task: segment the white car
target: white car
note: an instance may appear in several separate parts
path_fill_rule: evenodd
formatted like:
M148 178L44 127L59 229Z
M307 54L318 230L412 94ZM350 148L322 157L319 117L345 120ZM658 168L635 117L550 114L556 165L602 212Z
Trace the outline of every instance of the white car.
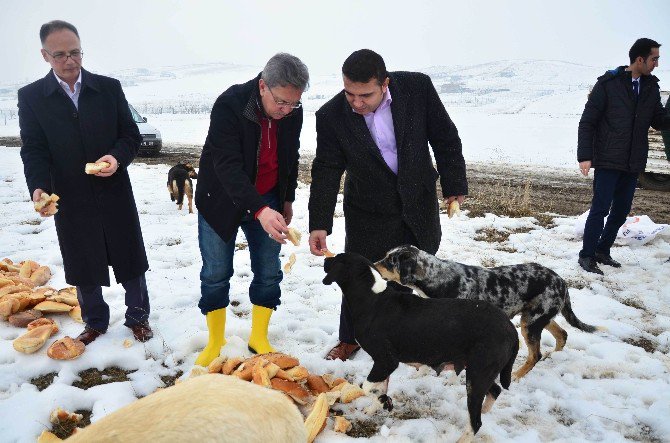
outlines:
M138 126L142 139L139 151L139 154L144 155L154 155L159 153L162 147L162 139L160 131L153 126L147 123L147 118L140 115L130 103L129 108L133 119Z

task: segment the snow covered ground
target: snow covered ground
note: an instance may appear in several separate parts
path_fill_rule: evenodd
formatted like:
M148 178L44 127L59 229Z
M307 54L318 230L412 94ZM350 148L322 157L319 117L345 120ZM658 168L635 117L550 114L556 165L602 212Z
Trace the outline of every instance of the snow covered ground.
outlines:
M476 441L517 442L556 441L670 441L670 263L664 263L670 255L670 238L661 236L641 247L633 248L617 243L611 254L624 265L618 271L606 267L604 277L584 273L575 261L582 242L574 234L575 218L555 218L555 227L546 230L530 218L511 219L491 214L475 219L464 214L455 219L442 218L443 240L437 255L469 264L491 266L536 261L553 269L569 282L573 308L578 317L587 323L608 327L608 332L589 334L570 327L560 315L556 320L569 334L566 348L544 359L524 378L502 393L491 412L485 416ZM200 260L197 242L197 215L177 211L163 187L168 167L132 164L130 170L151 268L147 276L152 305L150 321L157 335L153 340L126 348L122 343L133 336L123 325L123 290L119 284L103 290L112 315L109 332L90 345L79 359L63 362L47 358L46 347L32 355L18 354L11 343L23 331L0 321L0 439L4 442L32 442L48 425L49 413L56 408L92 410L93 422L162 386L161 376L190 371L198 352L207 342L206 324L198 309ZM373 363L364 351L348 362L323 360L324 352L336 343L341 295L337 286L323 286L322 259L310 255L307 245L282 247L282 262L294 251L298 262L282 282L282 304L272 318L269 334L271 342L281 351L294 355L312 372L333 374L361 384ZM418 442L455 441L465 429L468 420L464 376L449 372L440 376L403 365L391 376L390 393L395 402L395 411L366 418L381 427L369 441ZM54 274L49 284L57 288L66 287L53 219L41 219L33 212L24 181L18 147L0 149L0 256L17 261L29 258L51 267ZM252 275L247 251L236 253L236 272L231 284L231 299L240 304L229 308L225 354L248 355L246 348L250 325L247 289ZM80 371L90 368L102 369L112 366L134 371L127 382L110 383L84 390L71 386ZM293 226L306 234L308 188L302 184L298 189ZM491 229L514 232L504 244L475 241L478 230ZM341 251L344 245L343 218L337 218L329 242L331 251ZM82 327L66 316L56 317L62 329L55 338L78 335ZM361 411L367 400L359 399L344 409L345 416L354 421L366 419ZM52 372L58 373L52 385L40 392L28 380ZM349 437L333 432L330 424L317 442L349 441ZM553 349L554 339L545 332L542 341L543 353ZM527 356L523 346L516 361L517 369ZM637 346L645 341L651 353Z

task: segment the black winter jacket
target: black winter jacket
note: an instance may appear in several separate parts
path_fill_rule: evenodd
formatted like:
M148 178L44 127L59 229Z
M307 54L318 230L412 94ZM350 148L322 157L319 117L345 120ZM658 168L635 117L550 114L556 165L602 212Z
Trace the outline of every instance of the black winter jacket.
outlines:
M456 127L450 118L429 77L424 74L412 72L390 72L391 109L397 146L398 170L397 175L388 167L370 133L363 116L353 112L342 90L316 112L317 146L311 172L312 179L309 202L309 229L332 232L334 212L342 175L346 171L343 206L346 232L345 251L358 253L373 261L381 259L389 249L406 242L404 235L405 226L409 227L422 250L435 253L440 245L441 231L435 180L440 178L443 196L466 195L468 191L465 162L462 153L462 144ZM429 142L437 165L437 171L431 159Z
M258 164L258 151L261 139L261 128L257 113L260 109L259 76L246 83L232 86L218 97L212 109L208 134L201 154L195 200L199 212L224 241L229 241L236 232L242 218L246 214L254 214L265 205L255 187ZM297 183L299 152L299 139L303 119L302 108L298 108L288 115L277 121L278 179L278 187L280 207L286 202L294 202Z
M592 167L619 170L634 173L643 172L646 166L648 150L648 132L650 125L656 129L670 129L670 120L661 104L658 78L652 75L641 76L640 93L636 101L633 93L631 72L625 70L626 66L621 66L599 77L589 96L579 124L578 133L578 162L592 160Z

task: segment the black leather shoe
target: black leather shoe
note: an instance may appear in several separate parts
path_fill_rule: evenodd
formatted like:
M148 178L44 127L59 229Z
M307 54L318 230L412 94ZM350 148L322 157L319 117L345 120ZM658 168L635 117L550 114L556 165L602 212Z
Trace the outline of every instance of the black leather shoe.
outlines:
M612 259L612 257L608 254L607 254L596 252L595 254L595 258L596 262L617 268L621 267L620 263Z
M579 257L578 262L581 267L588 272L597 274L604 275L603 271L599 268L594 257Z
M104 333L105 332L100 332L86 326L83 332L76 337L76 339L80 341L86 345L90 344L93 341L98 337Z

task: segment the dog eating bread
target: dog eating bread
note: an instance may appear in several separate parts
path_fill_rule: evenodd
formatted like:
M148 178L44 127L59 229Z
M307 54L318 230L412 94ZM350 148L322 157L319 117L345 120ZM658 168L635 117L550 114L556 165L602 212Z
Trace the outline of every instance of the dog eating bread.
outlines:
M108 168L112 165L111 164L103 161L104 162L90 163L86 163L85 168L85 173L91 175L92 175L96 174L100 172L104 169Z
M474 435L481 426L482 408L486 412L502 391L495 381L499 375L502 386L506 389L510 386L512 369L519 347L516 329L501 309L480 300L443 299L425 299L394 289L382 278L371 262L359 254L345 253L324 260L325 284L338 283L351 313L357 342L373 358L373 366L363 386L364 392L377 396L389 411L393 405L387 394L389 377L401 363L430 366L439 374L444 368L453 367L457 373L465 369L470 429L466 430L464 437Z
M375 263L376 268L384 279L394 281L417 291L420 295L431 298L442 298L480 300L488 302L500 308L511 318L521 313L521 332L529 349L526 363L513 374L517 379L526 375L541 358L540 346L541 332L545 328L553 335L556 341L555 351L561 351L566 343L567 332L552 319L560 312L570 325L586 332L592 332L603 329L580 322L572 310L567 283L560 276L550 269L536 263L528 263L490 268L471 266L448 260L444 260L410 245L403 245L390 250L383 259Z

